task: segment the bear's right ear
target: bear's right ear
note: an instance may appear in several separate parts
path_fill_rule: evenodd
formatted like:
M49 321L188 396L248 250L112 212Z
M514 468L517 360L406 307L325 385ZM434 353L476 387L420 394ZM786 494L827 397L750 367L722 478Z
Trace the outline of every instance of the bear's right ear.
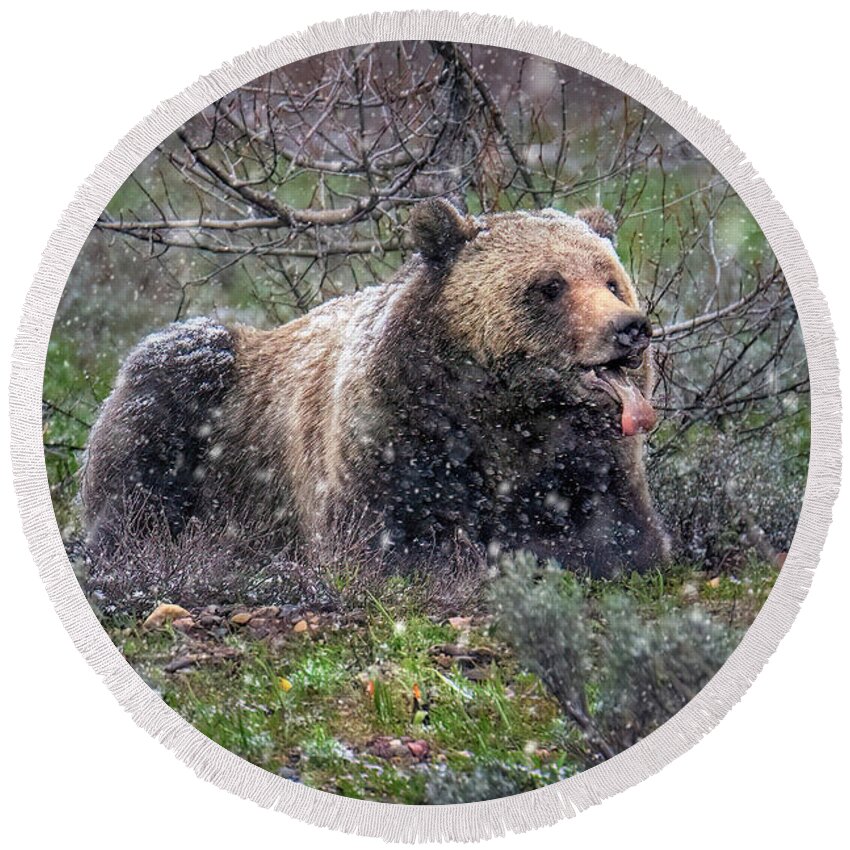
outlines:
M444 264L451 261L465 243L472 240L481 230L472 217L465 215L449 201L441 197L421 202L414 207L410 217L409 226L414 246L427 262L438 264Z
M603 238L609 240L614 247L616 247L617 226L617 222L614 216L608 211L601 207L593 207L579 210L575 213L575 217L582 221L590 227L590 229Z

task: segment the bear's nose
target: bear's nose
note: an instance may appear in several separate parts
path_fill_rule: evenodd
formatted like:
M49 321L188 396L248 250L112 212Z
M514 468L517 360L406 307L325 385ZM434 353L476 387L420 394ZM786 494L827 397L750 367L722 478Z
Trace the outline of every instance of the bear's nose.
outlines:
M648 347L651 337L651 330L648 320L643 316L636 316L632 314L624 317L617 321L614 327L614 335L615 341L630 353L640 353Z

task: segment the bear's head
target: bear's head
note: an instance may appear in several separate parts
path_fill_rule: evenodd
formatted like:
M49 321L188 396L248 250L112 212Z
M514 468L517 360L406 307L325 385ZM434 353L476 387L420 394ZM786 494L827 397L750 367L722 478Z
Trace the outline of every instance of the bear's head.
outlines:
M432 295L453 339L482 366L498 369L501 363L518 363L559 376L577 402L618 414L623 435L629 436L653 428L656 414L646 398L650 376L647 351L651 338L650 324L639 306L636 291L615 250L615 222L610 214L599 208L583 210L573 216L554 210L466 216L447 200L437 199L419 203L410 218L413 241L438 290Z

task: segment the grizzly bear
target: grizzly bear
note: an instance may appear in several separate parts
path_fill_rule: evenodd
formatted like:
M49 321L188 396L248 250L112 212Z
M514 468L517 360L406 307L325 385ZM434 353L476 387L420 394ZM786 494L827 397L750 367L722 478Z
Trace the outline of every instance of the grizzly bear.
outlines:
M398 561L433 556L463 537L489 554L522 549L557 561L565 568L602 577L652 567L667 557L667 541L652 504L645 475L642 434L654 426L649 349L651 330L628 275L615 252L615 222L605 210L516 212L467 216L445 199L418 203L411 214L410 231L416 252L391 281L325 303L302 317L272 330L223 326L207 319L184 320L146 338L127 358L91 432L81 478L81 495L90 546L106 553L130 501L150 517L164 518L176 536L191 518L226 517L269 536L277 547L319 540L348 523L364 523L375 550Z

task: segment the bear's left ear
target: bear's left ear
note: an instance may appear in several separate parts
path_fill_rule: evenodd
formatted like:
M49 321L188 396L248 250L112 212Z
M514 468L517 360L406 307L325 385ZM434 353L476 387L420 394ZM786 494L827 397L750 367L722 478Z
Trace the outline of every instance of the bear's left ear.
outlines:
M411 214L409 225L413 243L417 251L429 262L436 264L444 264L451 261L465 243L472 240L481 230L472 217L463 214L454 204L442 197L421 202L415 206Z
M575 213L575 217L587 224L594 232L603 238L608 239L615 248L616 246L617 222L613 215L608 211L601 207L593 207L579 210Z

